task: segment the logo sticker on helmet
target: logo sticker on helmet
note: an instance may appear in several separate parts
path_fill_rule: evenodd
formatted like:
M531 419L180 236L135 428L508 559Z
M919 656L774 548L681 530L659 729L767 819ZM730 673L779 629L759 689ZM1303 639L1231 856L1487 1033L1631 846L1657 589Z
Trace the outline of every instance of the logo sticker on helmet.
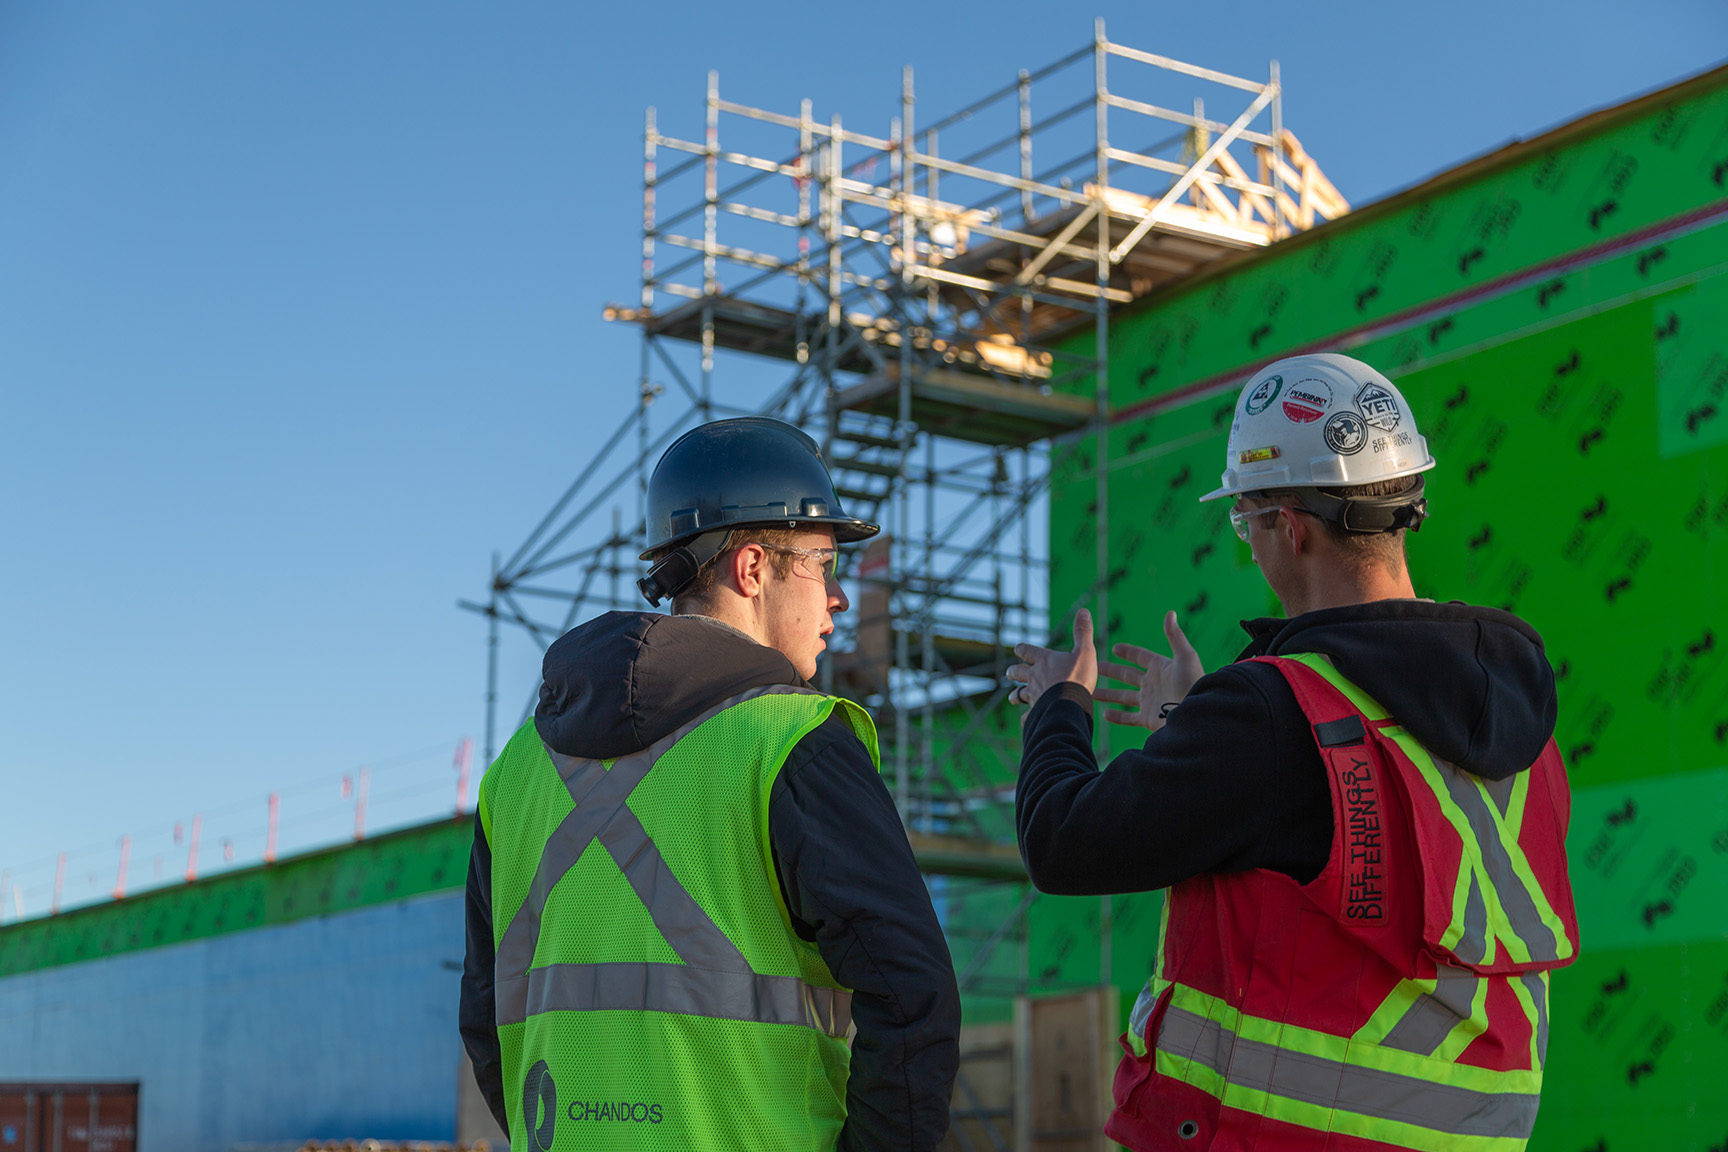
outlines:
M1244 465L1252 463L1262 462L1278 458L1280 454L1278 446L1269 446L1241 451L1239 455L1239 463Z
M1367 439L1365 421L1354 412L1340 411L1328 419L1324 427L1323 436L1328 446L1341 455L1353 455L1362 449Z
M1356 403L1367 423L1385 432L1392 432L1401 421L1401 412L1396 398L1388 389L1378 384L1370 382L1362 387L1355 396Z
M1270 408L1282 390L1284 381L1280 375L1271 375L1264 380L1248 394L1244 403L1245 412L1249 415L1258 415Z
M1333 397L1331 387L1324 381L1310 378L1301 381L1289 389L1282 406L1283 415L1293 423L1306 424L1319 420L1331 407Z

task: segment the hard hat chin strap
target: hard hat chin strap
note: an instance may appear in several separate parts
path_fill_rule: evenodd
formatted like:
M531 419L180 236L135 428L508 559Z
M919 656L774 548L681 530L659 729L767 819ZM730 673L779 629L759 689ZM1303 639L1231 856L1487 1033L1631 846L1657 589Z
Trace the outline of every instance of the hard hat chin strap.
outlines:
M1308 488L1298 489L1303 506L1316 515L1337 524L1348 532L1360 534L1376 534L1405 529L1416 532L1429 514L1427 502L1423 494L1425 485L1422 477L1418 475L1414 486L1406 491L1390 495L1343 497L1322 488Z
M637 587L651 606L658 606L663 599L670 600L695 580L702 570L726 549L733 535L732 529L703 534L659 557L645 575L637 581Z

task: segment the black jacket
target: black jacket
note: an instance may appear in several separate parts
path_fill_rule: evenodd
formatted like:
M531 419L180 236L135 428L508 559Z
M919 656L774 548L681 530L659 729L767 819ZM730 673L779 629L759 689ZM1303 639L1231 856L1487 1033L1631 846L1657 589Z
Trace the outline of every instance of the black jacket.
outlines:
M1059 894L1123 893L1164 888L1201 873L1268 868L1306 884L1320 873L1329 855L1334 825L1329 786L1313 734L1286 680L1269 664L1235 663L1204 676L1140 750L1125 751L1100 773L1092 750L1092 696L1078 685L1060 684L1036 700L1025 724L1016 811L1020 849L1037 888ZM1496 780L1532 765L1553 732L1556 715L1554 677L1537 632L1510 613L1455 603L1385 600L1243 623L1252 639L1240 660L1261 655L1326 653L1343 675L1376 699L1428 750L1465 770Z
M781 891L798 935L815 943L836 980L854 990L852 1012L857 1031L852 1047L846 1121L838 1146L842 1151L934 1149L949 1126L949 1098L958 1063L959 997L949 952L897 812L863 745L843 720L834 717L798 742L770 795L769 837ZM583 758L610 759L642 750L711 707L754 686L803 683L786 657L726 625L703 617L610 612L571 631L548 648L535 724L539 735L554 751ZM459 1022L479 1085L500 1125L507 1125L493 998L494 956L489 845L478 819L466 895L467 947Z

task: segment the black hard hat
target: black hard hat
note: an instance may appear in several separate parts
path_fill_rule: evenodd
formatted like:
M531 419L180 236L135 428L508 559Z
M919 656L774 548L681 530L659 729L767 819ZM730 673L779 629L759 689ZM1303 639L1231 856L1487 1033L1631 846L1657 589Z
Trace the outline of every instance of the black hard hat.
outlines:
M880 527L844 513L816 441L792 424L766 417L741 417L711 422L687 432L668 447L650 477L647 496L647 547L640 557L658 561L639 585L651 605L677 593L720 551L730 530L748 527L832 526L837 544L860 541L878 534Z

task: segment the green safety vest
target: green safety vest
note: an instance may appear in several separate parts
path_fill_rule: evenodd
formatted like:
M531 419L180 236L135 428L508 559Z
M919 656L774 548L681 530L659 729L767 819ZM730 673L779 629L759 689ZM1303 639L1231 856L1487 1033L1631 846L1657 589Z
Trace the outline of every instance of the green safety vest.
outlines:
M845 1117L851 991L839 985L813 945L794 934L776 876L767 831L772 785L797 742L837 711L880 763L874 726L857 705L807 689L772 685L727 700L642 752L603 762L564 756L544 746L532 720L517 731L482 779L477 811L491 848L496 1008L512 1147L517 1152L575 1149L827 1149L835 1146Z

